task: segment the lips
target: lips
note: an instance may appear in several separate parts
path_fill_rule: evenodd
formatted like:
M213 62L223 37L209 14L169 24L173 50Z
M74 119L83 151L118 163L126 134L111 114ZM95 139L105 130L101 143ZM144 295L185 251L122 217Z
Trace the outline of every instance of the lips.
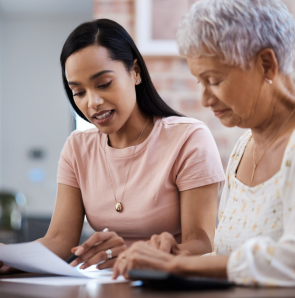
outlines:
M102 114L95 116L96 119L101 120L102 120L108 117L112 112L113 111L110 111L106 112Z
M93 122L99 125L106 125L113 119L115 112L115 110L104 110L97 113L94 113L92 116Z
M94 118L102 116L108 113L110 113L114 110L103 110L97 113L94 113L92 116L92 118Z
M222 115L223 114L230 109L225 109L223 110L213 110L215 116L217 116L217 117Z

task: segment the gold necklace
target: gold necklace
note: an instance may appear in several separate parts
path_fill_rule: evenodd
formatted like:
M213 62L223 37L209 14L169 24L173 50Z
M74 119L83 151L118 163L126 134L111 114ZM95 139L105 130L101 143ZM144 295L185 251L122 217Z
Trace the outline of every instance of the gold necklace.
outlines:
M106 142L104 148L105 158L107 166L109 178L111 183L112 188L114 197L116 203L115 210L120 213L123 211L123 207L122 202L124 198L126 188L128 180L130 170L133 163L133 159L135 152L136 149L141 137L144 130L146 126L146 122L147 118L145 118L144 124L139 136L137 142L136 146L134 148L131 161L126 177L126 179L123 191L122 198L121 202L118 202L116 198L116 194L113 183L112 179L108 162L105 148L108 140L108 136L106 136Z
M255 154L256 146L254 141L253 159L253 165L254 163L253 170L251 180L252 183L255 173L255 172L259 162L261 161L266 152L273 143L277 137L282 131L285 126L291 118L294 113L295 109L293 109L292 113L290 115L284 123L281 128L275 136L271 141L264 151L262 155L256 163L255 160Z

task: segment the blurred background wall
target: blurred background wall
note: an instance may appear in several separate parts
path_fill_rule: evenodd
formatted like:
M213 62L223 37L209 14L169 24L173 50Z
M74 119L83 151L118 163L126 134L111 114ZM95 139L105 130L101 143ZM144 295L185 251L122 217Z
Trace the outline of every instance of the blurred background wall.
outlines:
M33 226L39 226L33 219L45 220L43 231L46 230L54 207L57 187L56 182L57 165L59 158L60 152L68 136L75 127L74 119L68 104L63 90L59 62L59 57L63 43L71 31L80 23L96 18L109 18L118 22L135 38L136 26L136 0L0 0L0 190L24 193L27 199L26 210L27 217L33 222ZM165 101L175 109L188 116L196 118L205 122L211 130L216 141L224 167L226 166L230 153L243 130L236 128L229 129L222 126L219 121L210 110L203 108L200 101L201 87L190 73L185 59L178 56L151 56L145 55L144 58L156 88ZM295 13L295 0L285 0L291 11ZM150 0L160 2L165 0Z
M27 212L34 214L51 214L55 203L57 162L62 148L69 134L74 128L74 121L63 91L59 61L59 57L63 43L69 34L78 24L92 19L92 0L75 1L53 0L48 1L24 0L0 0L1 17L0 26L1 30L0 47L1 62L0 75L1 80L0 115L0 188L10 190L20 190L26 194L28 202Z
M3 38L2 33L2 25L3 13L1 9L0 10L0 186L1 188L3 178L2 177L2 167L3 169L2 162L3 157L2 150L3 145L2 138L2 117L1 117L3 109L2 108L2 57L2 42Z
M54 207L57 187L56 178L58 162L61 150L68 136L75 127L74 119L66 98L62 85L59 57L63 44L72 30L81 23L92 19L93 11L92 0L0 0L0 191L7 194L21 192L26 196L25 214L30 228L29 240L42 236L47 230ZM4 196L6 207L0 204L0 222L4 220L3 210L8 208L7 201L10 197ZM13 242L12 238L7 233L0 233L0 243L2 238L8 242ZM11 223L13 217L18 220L17 213L11 211Z

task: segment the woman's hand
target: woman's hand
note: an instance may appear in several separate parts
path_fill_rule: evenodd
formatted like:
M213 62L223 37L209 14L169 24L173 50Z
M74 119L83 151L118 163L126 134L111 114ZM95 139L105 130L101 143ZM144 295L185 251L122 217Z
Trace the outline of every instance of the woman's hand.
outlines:
M197 276L221 278L227 278L227 264L229 256L184 256L180 255L176 256L164 252L157 249L142 241L140 241L135 243L125 251L119 255L113 268L113 279L116 279L119 275L123 275L125 278L129 278L128 273L130 269L151 269L169 272L171 273L192 276Z
M119 275L123 275L125 278L129 278L128 274L129 270L134 269L152 269L173 272L177 261L178 256L174 256L168 253L162 251L150 245L146 242L138 241L125 251L126 252L121 253L117 259L113 269L113 279L116 279Z
M4 274L9 272L13 270L13 268L9 267L11 266L6 265L2 262L0 260L0 274ZM6 244L0 243L0 247L1 246Z
M72 251L74 253L79 257L70 264L70 265L74 267L83 262L85 263L79 269L85 269L92 265L97 264L97 269L102 269L111 268L114 264L116 259L119 254L127 249L127 247L122 237L119 237L115 232L111 232L97 232L93 234L90 238L81 245L73 248ZM103 262L105 263L99 264L98 263L105 261Z
M147 244L159 250L164 252L169 253L176 255L180 255L180 254L184 255L188 255L190 253L187 251L181 251L181 250L173 235L167 232L164 232L159 235L153 235L149 241L147 241Z

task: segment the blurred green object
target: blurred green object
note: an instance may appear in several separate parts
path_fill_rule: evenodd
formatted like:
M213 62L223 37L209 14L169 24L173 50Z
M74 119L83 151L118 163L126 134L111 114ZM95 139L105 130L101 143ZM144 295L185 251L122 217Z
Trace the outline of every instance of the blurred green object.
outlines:
M0 242L7 244L10 243L21 242L26 240L26 232L27 228L26 221L24 217L24 213L23 211L26 204L26 198L24 194L20 192L16 193L4 191L0 191Z

